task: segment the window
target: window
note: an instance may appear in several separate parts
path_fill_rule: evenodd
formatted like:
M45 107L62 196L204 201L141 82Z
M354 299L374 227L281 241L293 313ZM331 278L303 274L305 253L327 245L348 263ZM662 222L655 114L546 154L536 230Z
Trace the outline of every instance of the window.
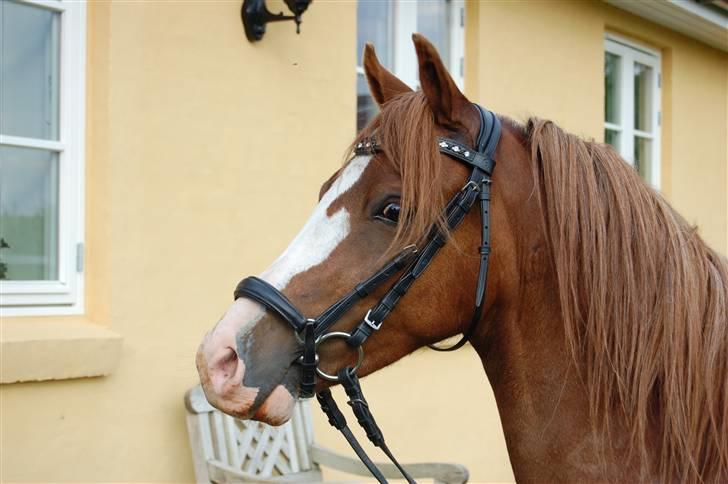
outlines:
M367 0L358 2L357 13L358 30L357 43L357 59L360 64L364 45L368 42L374 43L380 62L412 88L416 88L418 84L418 69L416 56L410 35L415 32L422 33L436 46L444 62L459 87L463 88L464 16L464 0L435 0L423 1L401 0ZM378 108L370 96L363 69L359 63L357 70L357 130L361 129L376 115Z
M4 315L79 313L82 308L84 108L85 29L85 2L51 0L13 1L1 0L0 8L0 309Z
M660 100L661 77L659 52L635 44L610 34L605 41L605 135L605 142L612 145L628 163L632 164L644 179L658 189L660 181L660 125L661 121Z

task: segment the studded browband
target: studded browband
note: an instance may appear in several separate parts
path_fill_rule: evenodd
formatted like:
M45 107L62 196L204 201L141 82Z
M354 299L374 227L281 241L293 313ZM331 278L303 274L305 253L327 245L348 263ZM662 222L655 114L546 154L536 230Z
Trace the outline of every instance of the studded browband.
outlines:
M255 300L274 312L291 326L301 346L300 355L296 361L302 368L299 397L308 398L314 395L317 374L324 379L341 383L350 399L349 403L371 442L383 450L410 483L414 481L389 451L364 398L356 373L362 362L364 355L362 346L371 335L378 330L413 284L425 270L447 240L439 227L433 224L422 248L408 246L371 276L325 310L316 318L306 318L287 297L269 283L257 277L248 277L239 283L234 293L234 298L245 297ZM446 205L443 212L448 230L452 231L460 224L475 202L479 201L481 228L480 264L476 289L475 308L468 327L459 341L450 347L442 348L430 345L436 351L453 351L463 346L472 335L482 315L490 251L490 213L491 177L495 166L494 155L500 138L501 128L500 120L491 112L476 104L481 123L475 149L448 138L438 137L436 143L440 152L466 164L472 169L468 180ZM329 375L319 368L318 346L329 338L342 338L359 352L359 359L355 367L340 369L337 375ZM341 432L362 461L380 483L387 482L360 446L349 429L329 390L318 392L317 397L331 424ZM374 307L369 310L351 333L326 331L358 302L371 294L375 289L401 271L401 275ZM383 151L374 136L357 143L354 155L375 155Z

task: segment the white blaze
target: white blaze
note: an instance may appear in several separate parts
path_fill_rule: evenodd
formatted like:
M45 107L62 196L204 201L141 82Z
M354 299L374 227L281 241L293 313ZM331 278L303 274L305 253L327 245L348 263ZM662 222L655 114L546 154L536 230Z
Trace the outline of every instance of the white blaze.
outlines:
M324 195L307 222L285 251L260 277L280 290L284 289L293 277L325 261L350 232L350 214L344 206L330 216L327 213L334 202L357 183L369 163L371 156L358 156L349 162ZM238 298L231 306L212 332L206 336L201 350L209 368L214 368L210 381L214 392L224 399L232 395L236 400L228 400L238 408L250 408L258 394L259 388L248 388L243 385L245 367L243 355L237 353L238 359L232 364L229 358L234 354L241 337L247 334L265 314L263 306L248 298ZM292 395L279 384L258 409L258 413L269 421L282 423L290 417L294 401Z
M293 277L325 261L334 250L346 237L350 233L349 212L343 207L330 216L326 215L329 207L358 181L369 163L371 156L358 156L351 160L324 195L303 228L280 257L259 276L282 291ZM241 336L249 332L265 313L263 306L248 298L238 298L230 307L213 331L218 337L228 341L235 341L235 335ZM206 355L209 362L212 355Z
M279 290L283 290L293 277L325 261L338 245L346 238L350 231L349 212L343 207L330 216L327 215L328 209L337 199L357 182L368 165L372 156L359 156L351 160L324 195L308 220L299 233L284 252L260 277L268 282Z

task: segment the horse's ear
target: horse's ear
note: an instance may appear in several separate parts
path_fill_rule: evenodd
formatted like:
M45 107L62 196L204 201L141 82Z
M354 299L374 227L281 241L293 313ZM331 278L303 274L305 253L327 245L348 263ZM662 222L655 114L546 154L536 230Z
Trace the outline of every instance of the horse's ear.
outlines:
M439 125L452 126L465 125L465 117L469 111L471 104L461 92L446 69L435 47L423 35L415 33L412 37L416 50L419 66L419 75L421 87L435 116L435 120Z
M364 50L363 59L363 64L364 70L370 89L372 96L380 107L394 97L399 94L412 91L412 89L381 65L375 53L374 47L371 43L367 43Z

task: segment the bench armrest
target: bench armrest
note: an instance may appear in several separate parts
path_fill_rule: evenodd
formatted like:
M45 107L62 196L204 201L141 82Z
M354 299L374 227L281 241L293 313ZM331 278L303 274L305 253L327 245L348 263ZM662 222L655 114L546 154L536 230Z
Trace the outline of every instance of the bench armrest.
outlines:
M268 478L263 478L257 475L250 474L238 469L232 467L216 459L213 459L207 462L208 471L210 478L210 482L218 484L248 482L260 484L301 483L318 483L322 482L322 475L317 469L288 474L280 476L272 476Z
M459 464L445 463L415 463L403 465L414 479L432 479L436 482L461 484L467 482L469 475L467 468ZM363 476L371 476L370 472L363 463L358 460L335 452L313 443L310 451L312 459L317 464L335 469L351 474ZM375 463L387 479L401 479L402 475L393 463Z

